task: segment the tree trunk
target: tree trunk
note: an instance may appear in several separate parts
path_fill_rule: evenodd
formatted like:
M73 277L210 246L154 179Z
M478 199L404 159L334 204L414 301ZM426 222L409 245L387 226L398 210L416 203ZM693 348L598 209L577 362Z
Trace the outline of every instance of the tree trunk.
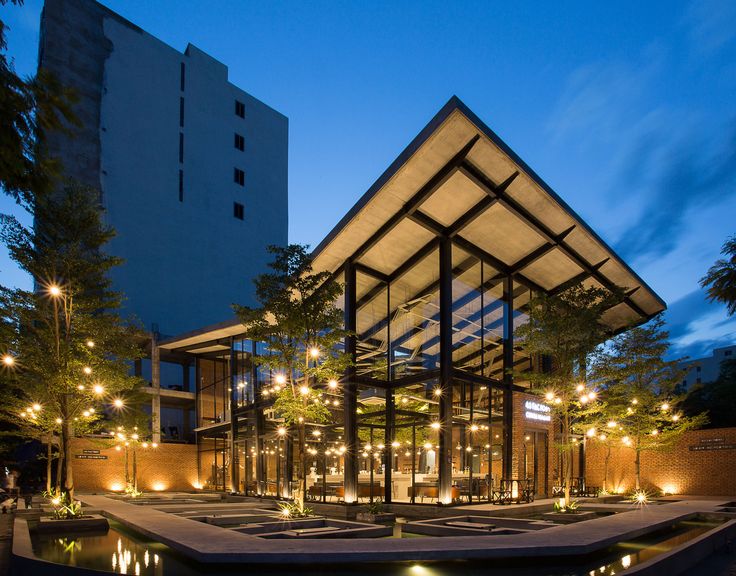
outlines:
M63 464L64 460L63 457L63 453L61 449L61 445L59 445L57 449L57 464L56 473L55 488L57 495L61 490L62 484Z
M300 511L303 511L306 497L306 478L307 462L306 451L305 428L304 424L300 423L298 427L300 464L298 488L294 496L294 500Z
M636 449L635 468L635 486L636 490L640 490L640 450Z
M609 465L611 454L612 448L610 442L607 445L607 449L604 464L603 492L607 492L608 477Z
M134 447L132 450L132 472L133 484L134 494L137 494L138 490L137 489L137 453Z
M73 433L72 424L66 420L62 426L62 449L64 461L64 489L67 493L70 501L73 499L74 487L72 449L72 441Z
M573 455L572 452L572 446L570 443L570 428L569 415L565 414L563 418L563 459L564 489L565 507L569 506L571 500L570 496L571 490L572 468Z
M53 436L54 435L50 434L47 443L47 454L46 477L46 492L50 494L52 490L52 466L53 448L52 444Z

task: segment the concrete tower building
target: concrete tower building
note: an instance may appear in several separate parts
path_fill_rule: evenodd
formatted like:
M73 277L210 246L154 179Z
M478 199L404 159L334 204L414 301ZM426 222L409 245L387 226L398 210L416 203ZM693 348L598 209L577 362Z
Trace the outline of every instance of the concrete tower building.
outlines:
M77 92L76 114L82 125L73 136L52 133L47 139L50 152L61 160L66 176L99 189L106 222L118 232L107 251L126 260L112 273L113 285L127 296L126 312L136 315L146 327L170 335L232 317L231 303L253 303L252 278L264 271L269 258L266 246L287 244L287 206L288 118L229 82L227 67L190 43L183 54L93 0L46 0L42 18L39 64Z

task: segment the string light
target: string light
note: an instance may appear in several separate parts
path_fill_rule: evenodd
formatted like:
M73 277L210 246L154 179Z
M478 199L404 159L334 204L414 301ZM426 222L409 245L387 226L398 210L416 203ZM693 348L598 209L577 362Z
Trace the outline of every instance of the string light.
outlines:
M2 359L5 366L10 367L14 365L15 363L15 359L12 355L8 354L5 354Z

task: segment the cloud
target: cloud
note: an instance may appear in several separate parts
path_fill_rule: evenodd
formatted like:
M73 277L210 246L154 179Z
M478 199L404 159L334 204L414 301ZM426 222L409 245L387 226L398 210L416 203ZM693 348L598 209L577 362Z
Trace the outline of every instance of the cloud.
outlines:
M667 326L672 346L669 355L674 358L684 356L692 358L702 357L710 354L713 348L733 344L736 339L736 318L728 318L724 313L724 305L708 302L703 290L695 290L676 301L670 306L666 314Z
M730 127L728 140L721 151L706 157L707 144L693 134L673 144L666 134L659 134L657 138L650 136L644 141L648 147L660 149L659 159L656 166L649 167L658 175L646 197L642 197L643 205L640 215L625 228L615 248L626 259L663 256L674 250L687 227L689 215L696 209L714 202L721 202L736 195L736 123ZM632 151L641 147L634 142ZM632 156L631 163L636 163L636 158ZM630 172L636 168L631 167L626 170Z
M718 51L736 37L736 3L731 0L694 0L686 11L684 23L689 32L690 40L695 52L705 55L710 55Z

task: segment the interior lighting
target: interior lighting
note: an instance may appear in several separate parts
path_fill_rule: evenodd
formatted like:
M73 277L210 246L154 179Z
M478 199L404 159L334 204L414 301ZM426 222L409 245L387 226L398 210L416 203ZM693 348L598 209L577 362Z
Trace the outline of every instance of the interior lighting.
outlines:
M440 422L435 421L430 424L432 429L436 430L440 429Z

